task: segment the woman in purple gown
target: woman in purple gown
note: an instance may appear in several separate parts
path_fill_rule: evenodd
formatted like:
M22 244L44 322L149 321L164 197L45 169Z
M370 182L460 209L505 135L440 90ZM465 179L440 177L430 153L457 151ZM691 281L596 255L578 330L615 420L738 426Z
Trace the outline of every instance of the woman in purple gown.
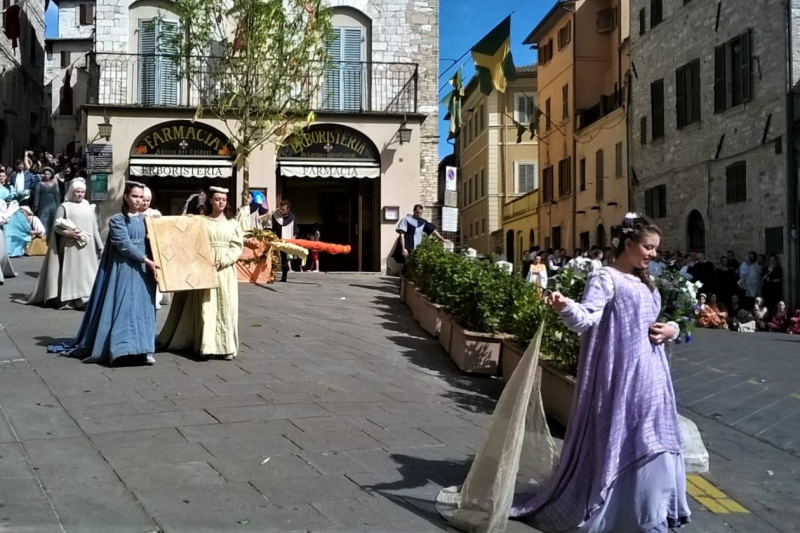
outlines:
M546 300L560 315L569 328L583 335L576 391L559 464L551 479L533 494L516 494L510 516L525 517L535 526L547 532L579 531L593 533L662 533L688 522L690 513L685 494L685 471L682 453L683 443L664 343L678 337L678 324L657 322L661 306L660 295L647 274L648 263L655 258L661 231L648 219L637 214L628 214L623 221L619 239L614 239L613 264L590 274L582 302L576 302L554 292Z

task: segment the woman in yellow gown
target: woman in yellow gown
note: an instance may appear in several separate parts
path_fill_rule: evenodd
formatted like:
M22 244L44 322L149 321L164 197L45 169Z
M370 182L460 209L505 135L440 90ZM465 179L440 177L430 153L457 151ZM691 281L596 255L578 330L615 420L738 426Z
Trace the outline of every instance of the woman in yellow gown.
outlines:
M235 266L243 251L243 233L238 222L230 215L227 206L227 189L210 187L205 211L211 215L204 216L209 235L219 283L219 289L208 289L176 293L166 321L156 343L161 351L190 351L203 357L218 356L230 361L237 355L239 346L238 325L238 284Z

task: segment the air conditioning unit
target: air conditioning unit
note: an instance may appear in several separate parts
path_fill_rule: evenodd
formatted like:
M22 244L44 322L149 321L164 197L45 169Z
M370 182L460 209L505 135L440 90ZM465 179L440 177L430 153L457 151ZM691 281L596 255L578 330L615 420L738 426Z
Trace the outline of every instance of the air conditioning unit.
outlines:
M610 32L614 30L616 17L615 16L615 9L609 9L598 12L597 17L597 33L606 33Z

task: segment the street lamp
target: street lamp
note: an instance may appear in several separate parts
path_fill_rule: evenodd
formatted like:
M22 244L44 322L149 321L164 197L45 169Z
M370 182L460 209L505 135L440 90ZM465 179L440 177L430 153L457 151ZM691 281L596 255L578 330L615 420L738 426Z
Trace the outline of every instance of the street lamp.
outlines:
M402 145L410 142L412 132L411 128L408 128L405 121L404 121L397 132L400 144Z
M98 124L98 132L99 132L98 136L105 139L108 143L112 134L113 127L108 116L106 115L103 123Z

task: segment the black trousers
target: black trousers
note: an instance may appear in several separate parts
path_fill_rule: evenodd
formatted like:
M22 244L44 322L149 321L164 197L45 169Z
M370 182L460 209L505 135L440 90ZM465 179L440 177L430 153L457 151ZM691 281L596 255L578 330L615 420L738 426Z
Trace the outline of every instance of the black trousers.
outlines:
M284 252L280 252L281 261L282 275L282 279L285 280L287 279L289 269L290 265L288 256Z

